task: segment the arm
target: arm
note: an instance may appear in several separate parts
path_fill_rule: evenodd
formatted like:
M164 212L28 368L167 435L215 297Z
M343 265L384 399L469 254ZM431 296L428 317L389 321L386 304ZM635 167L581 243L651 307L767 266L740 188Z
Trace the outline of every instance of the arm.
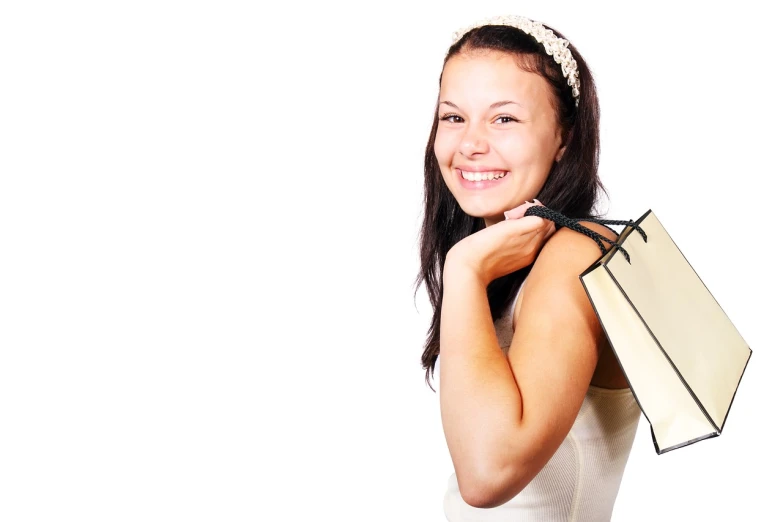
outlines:
M601 254L592 239L567 229L561 229L546 243L529 275L514 337L507 358L501 351L494 333L484 282L458 263L446 264L441 329L440 391L443 427L463 499L475 507L493 507L506 502L524 488L549 460L564 439L574 422L597 364L599 341L603 333L578 276ZM582 223L605 234L604 228L592 223Z
M502 466L502 457L497 450L502 447L521 421L521 397L508 361L500 348L495 334L486 293L486 286L472 271L447 257L444 273L444 291L441 316L440 365L440 400L442 424L462 496L467 503L479 507L493 494L495 470Z

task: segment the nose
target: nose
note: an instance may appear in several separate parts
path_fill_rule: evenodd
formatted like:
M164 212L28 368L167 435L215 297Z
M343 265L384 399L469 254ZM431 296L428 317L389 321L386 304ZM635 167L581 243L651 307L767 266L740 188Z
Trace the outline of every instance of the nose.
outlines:
M475 124L467 127L460 143L460 151L464 156L468 157L475 154L488 152L488 141L483 131L480 127L480 124Z

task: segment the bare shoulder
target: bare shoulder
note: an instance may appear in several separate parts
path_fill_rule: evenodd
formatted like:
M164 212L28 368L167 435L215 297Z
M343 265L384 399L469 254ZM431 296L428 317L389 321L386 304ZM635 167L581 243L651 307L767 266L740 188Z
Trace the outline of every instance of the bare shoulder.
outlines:
M553 234L544 245L527 278L524 288L525 300L518 300L518 305L514 312L514 323L518 324L523 302L530 302L531 294L538 294L536 300L545 301L555 311L568 300L568 308L581 308L585 317L590 318L592 309L582 287L579 277L589 266L601 257L603 253L594 239L582 233L563 227ZM605 238L616 241L619 236L614 230L604 225L587 221L578 221L582 226L599 234ZM610 243L602 241L606 249L612 248Z
M582 233L564 227L553 234L544 246L534 265L528 278L529 281L533 275L540 275L542 279L552 281L550 274L561 273L565 270L575 273L577 277L596 260L603 254L594 240ZM614 230L604 225L587 221L578 221L581 225L615 242L619 236ZM522 296L531 285L526 279L526 284L520 291L520 296L514 309L513 322L515 328L519 321L519 316L522 309ZM604 245L607 249L611 247L610 243L603 241Z
M528 294L534 286L543 291L570 289L572 299L575 295L581 295L582 287L578 277L586 269L603 255L596 241L592 238L582 233L563 227L552 235L542 249L526 281L523 291ZM614 230L604 225L587 221L578 221L581 225L599 234L605 238L615 241L620 237ZM522 309L522 299L518 299L514 312L513 323L516 329ZM611 248L612 244L602 241L606 249ZM585 311L589 313L592 308L584 306ZM583 305L587 303L585 298Z

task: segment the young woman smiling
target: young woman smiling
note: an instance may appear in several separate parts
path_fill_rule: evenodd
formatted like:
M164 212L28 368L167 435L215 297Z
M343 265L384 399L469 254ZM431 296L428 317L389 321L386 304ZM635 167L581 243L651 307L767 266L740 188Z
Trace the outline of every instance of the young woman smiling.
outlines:
M518 16L484 21L458 34L444 61L437 107L425 157L425 213L420 237L421 267L416 286L424 282L435 311L422 357L427 383L437 367L443 429L455 472L448 481L443 507L449 522L525 520L568 521L609 520L641 414L578 276L602 254L593 239L535 216L522 217L529 206L542 204L568 216L591 218L602 186L598 176L599 136L599 108L592 76L580 54L557 32ZM618 235L602 225L584 221L583 225L614 240Z

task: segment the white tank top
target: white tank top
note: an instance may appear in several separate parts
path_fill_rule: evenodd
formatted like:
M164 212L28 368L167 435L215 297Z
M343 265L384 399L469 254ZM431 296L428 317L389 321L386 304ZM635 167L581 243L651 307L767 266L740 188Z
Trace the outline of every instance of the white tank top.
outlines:
M590 385L577 417L565 440L535 478L518 494L506 503L494 508L476 508L464 502L459 492L456 473L449 477L442 505L448 522L609 522L627 460L635 437L641 412L629 388L617 389L600 388ZM504 314L494 322L500 346L506 353L511 343L513 314L519 292Z

